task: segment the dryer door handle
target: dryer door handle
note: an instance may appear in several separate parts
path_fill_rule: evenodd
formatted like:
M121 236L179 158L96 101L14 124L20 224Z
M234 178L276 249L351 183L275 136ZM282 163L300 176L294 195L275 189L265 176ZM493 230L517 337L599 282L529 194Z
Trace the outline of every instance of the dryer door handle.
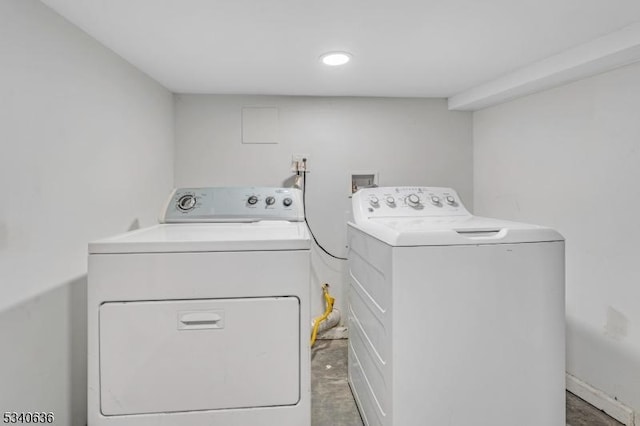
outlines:
M217 311L200 311L178 312L178 329L182 330L191 329L220 329L224 327L224 312L216 310Z

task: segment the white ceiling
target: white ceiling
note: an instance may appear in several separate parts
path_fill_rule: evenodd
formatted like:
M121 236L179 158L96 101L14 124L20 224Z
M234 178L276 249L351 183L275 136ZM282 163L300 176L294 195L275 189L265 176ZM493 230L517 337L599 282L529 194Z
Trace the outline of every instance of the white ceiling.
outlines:
M41 0L46 4L172 91L180 93L256 94L353 96L448 97L469 89L529 64L622 28L640 19L640 0L208 0ZM328 68L318 61L319 55L330 50L344 50L353 53L353 61L344 67Z

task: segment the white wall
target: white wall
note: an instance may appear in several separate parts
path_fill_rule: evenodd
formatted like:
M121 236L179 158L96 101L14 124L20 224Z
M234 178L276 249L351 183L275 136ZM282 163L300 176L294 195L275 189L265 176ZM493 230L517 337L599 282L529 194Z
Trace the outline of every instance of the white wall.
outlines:
M640 219L640 64L634 64L611 72L474 113L474 195L476 213L550 225L560 230L566 239L567 285L567 372L640 412Z
M349 174L354 171L378 170L382 186L408 185L450 186L457 189L465 202L472 206L472 172L471 113L448 111L445 99L340 98L249 96L176 95L176 129L175 180L177 186L211 186L240 185L274 186L289 185L291 154L308 154L310 172L307 177L307 217L319 241L332 253L344 257L346 253L346 222L350 213ZM273 106L279 109L280 143L271 145L246 145L241 143L241 110L242 106ZM338 307L344 313L346 294L344 262L333 260L315 249L313 259L313 282L312 315L323 312L320 284L329 282Z
M173 99L170 93L36 0L2 0L0 4L0 178L2 189L0 212L0 411L54 411L59 425L83 425L86 421L86 260L87 241L135 227L155 223L159 208L173 185Z

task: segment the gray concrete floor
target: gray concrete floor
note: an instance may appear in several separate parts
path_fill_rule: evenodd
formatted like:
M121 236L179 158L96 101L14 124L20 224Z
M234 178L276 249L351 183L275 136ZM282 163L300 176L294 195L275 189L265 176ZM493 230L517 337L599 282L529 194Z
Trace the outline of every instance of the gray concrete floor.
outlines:
M347 340L317 340L312 350L312 369L311 376L312 398L312 426L359 426L363 425L347 381Z
M347 381L347 340L318 340L312 350L312 426L363 426ZM623 425L567 391L567 426L620 426Z
M576 396L568 392L567 393L567 404L567 424L571 426L622 426L622 424L598 409Z

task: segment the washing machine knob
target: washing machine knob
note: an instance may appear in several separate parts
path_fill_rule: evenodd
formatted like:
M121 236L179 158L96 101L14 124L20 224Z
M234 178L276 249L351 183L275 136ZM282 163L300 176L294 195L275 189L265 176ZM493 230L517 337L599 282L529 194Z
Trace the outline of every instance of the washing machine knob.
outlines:
M375 196L371 196L369 200L369 202L372 206L377 207L379 204L379 199Z
M283 205L286 207L288 207L292 205L293 201L291 198L284 198L283 201Z
M265 201L267 205L273 205L275 202L275 197L271 196L268 196Z
M385 200L388 205L391 206L395 205L395 201L394 197L390 196L386 197L386 200Z
M411 206L416 207L420 205L420 197L415 194L410 194L406 199L408 204Z
M435 205L439 205L440 203L440 197L436 196L431 196L431 203Z
M255 205L258 201L258 200L257 196L253 195L249 197L247 201L249 205Z
M455 203L455 198L452 196L447 196L446 198L446 202L450 205L454 205Z
M187 212L195 208L197 200L195 196L191 194L186 194L184 195L183 195L178 199L177 204L178 209L184 212Z

